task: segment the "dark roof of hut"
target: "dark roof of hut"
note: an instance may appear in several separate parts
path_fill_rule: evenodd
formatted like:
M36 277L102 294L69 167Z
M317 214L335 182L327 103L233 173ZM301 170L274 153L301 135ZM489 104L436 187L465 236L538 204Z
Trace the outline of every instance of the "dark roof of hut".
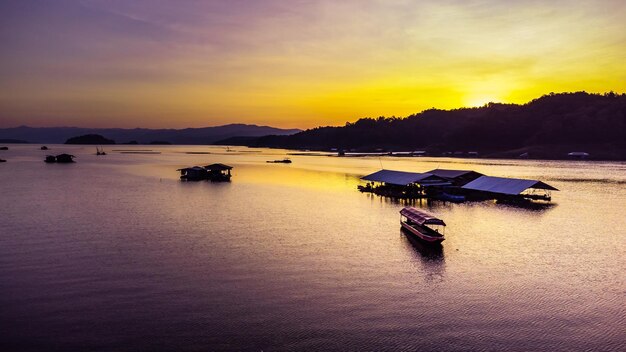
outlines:
M449 183L437 176L427 173L403 172L405 171L386 170L384 169L360 178L367 181L382 182L389 184L405 186L414 183L433 185L449 185Z
M441 169L434 169L426 172L443 178L450 179L452 179L473 173L479 175L483 175L479 173L472 170L461 170Z
M209 171L223 171L232 169L234 167L219 163L215 163L205 166L205 168Z
M192 166L194 167L189 167L185 168L177 169L177 171L185 171L189 170L200 171L207 171L203 168L198 166Z
M530 188L539 189L552 190L559 191L556 188L538 180L533 180L497 177L486 176L482 176L477 179L468 183L461 188L465 189L512 195L517 195Z

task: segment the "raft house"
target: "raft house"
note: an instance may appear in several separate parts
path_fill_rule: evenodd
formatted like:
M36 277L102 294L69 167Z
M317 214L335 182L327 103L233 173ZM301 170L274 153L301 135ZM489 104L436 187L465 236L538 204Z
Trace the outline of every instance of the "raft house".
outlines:
M524 179L509 178L486 176L482 176L474 180L461 187L461 189L465 190L469 196L476 196L474 198L481 198L494 199L506 201L513 201L522 199L551 201L551 191L558 191L558 189L541 181Z
M215 163L203 167L197 166L190 167L186 168L177 169L181 174L180 179L186 181L192 181L209 180L213 182L226 182L230 181L231 176L231 171L234 167L219 163Z
M44 158L44 162L49 163L73 163L76 161L72 160L76 157L73 155L67 154L63 153L65 154L60 154L55 156L53 155L47 155L45 159Z
M358 186L359 191L377 194L385 197L411 199L425 198L456 202L462 202L468 200L487 200L494 199L500 201L538 200L551 201L551 191L559 190L541 181L535 180L495 177L487 176L471 170L458 170L436 169L421 173L390 170L383 169L372 174L364 176L361 180L370 181L364 186Z
M413 199L425 197L427 188L438 186L451 186L450 182L441 177L426 173L417 173L383 169L379 171L361 178L369 182L364 186L359 186L360 192L368 192L387 197Z

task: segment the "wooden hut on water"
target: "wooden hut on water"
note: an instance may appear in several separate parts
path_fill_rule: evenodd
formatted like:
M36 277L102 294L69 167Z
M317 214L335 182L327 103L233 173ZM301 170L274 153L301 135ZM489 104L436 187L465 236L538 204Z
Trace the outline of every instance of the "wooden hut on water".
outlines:
M226 164L217 163L215 164L211 164L203 167L197 166L190 167L186 168L176 169L181 172L180 180L190 181L209 180L215 182L219 182L230 181L231 175L232 166L224 165Z
M559 190L541 181L521 179L485 176L480 173L469 170L456 170L436 169L423 173L419 173L389 170L384 169L361 178L366 181L371 181L365 186L359 186L360 192L368 192L383 196L395 198L429 198L455 202L462 202L466 200L480 200L495 199L501 201L540 200L551 201L551 191Z
M524 179L508 178L486 176L482 176L460 188L466 191L469 198L488 199L494 199L508 201L513 201L526 199L535 200L540 200L551 201L551 191L558 191L558 189L541 181Z
M208 173L210 180L216 182L230 181L231 175L231 170L234 167L219 163L214 163L216 164L211 164L204 167Z
M439 186L450 185L451 183L444 179L433 174L398 171L394 170L386 170L384 169L361 178L362 179L370 182L365 186L359 186L360 192L368 192L383 196L397 198L424 198L427 188Z
M203 168L198 166L192 166L194 167L182 168L176 171L180 171L181 175L181 177L180 175L181 180L195 181L200 180L204 180L208 179L208 175L207 170Z
M55 156L53 155L47 155L44 161L47 163L73 163L74 161L75 156L73 155L67 154L63 153L65 154L60 154Z

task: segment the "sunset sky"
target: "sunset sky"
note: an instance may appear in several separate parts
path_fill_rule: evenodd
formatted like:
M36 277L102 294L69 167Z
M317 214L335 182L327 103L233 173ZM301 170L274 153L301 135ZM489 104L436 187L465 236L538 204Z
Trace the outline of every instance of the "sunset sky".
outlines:
M490 101L522 103L547 93L584 90L591 92L626 92L626 0L580 1L509 1L383 0L285 1L77 0L32 1L28 0L4 0L0 4L0 127L32 126L133 127L198 127L240 123L306 128L322 125L340 125L367 116L404 116L433 107L444 109L480 105Z

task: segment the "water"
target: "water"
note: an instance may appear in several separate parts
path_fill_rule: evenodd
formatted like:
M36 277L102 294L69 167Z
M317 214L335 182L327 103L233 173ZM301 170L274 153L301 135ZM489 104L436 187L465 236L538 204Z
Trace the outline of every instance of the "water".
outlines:
M108 156L95 156L95 148L56 145L46 152L33 145L12 145L0 155L9 162L0 165L0 349L8 351L61 351L214 350L275 351L287 350L526 351L622 351L626 349L625 317L626 163L518 161L410 158L340 158L324 156L291 156L294 164L269 164L264 161L284 158L286 151L236 148L163 146L147 147L163 153L150 155L123 154L110 149L146 149L146 147L107 147ZM456 204L437 202L414 204L437 214L448 223L442 252L431 251L401 234L398 212L404 205L356 191L359 176L378 170L381 165L389 169L424 171L434 168L472 169L490 175L540 179L562 190L554 193L552 206L533 210L489 202ZM220 162L234 166L232 183L179 182L176 168ZM45 153L71 152L78 163L67 165L42 163ZM189 155L186 151L209 151L210 155Z

